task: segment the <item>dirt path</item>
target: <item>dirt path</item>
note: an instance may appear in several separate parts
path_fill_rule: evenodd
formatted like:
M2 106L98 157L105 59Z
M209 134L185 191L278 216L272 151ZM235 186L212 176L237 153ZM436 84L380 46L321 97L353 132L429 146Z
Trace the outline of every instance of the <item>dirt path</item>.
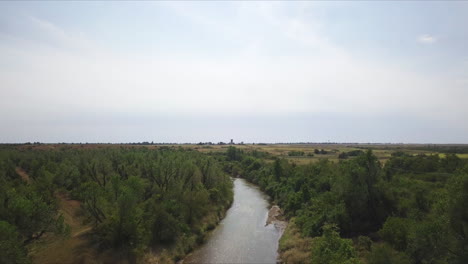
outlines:
M82 226L82 219L80 215L81 206L80 202L76 200L70 199L68 195L64 193L59 193L55 196L60 200L60 206L59 210L63 215L65 219L66 224L70 225L71 231L71 237L76 237L85 233L91 230L93 228L90 226ZM31 183L31 179L25 170L19 167L16 167L15 170L22 180L28 183Z
M65 223L70 227L70 236L66 237L58 235L47 234L31 248L29 253L33 259L33 263L48 263L92 263L96 253L90 246L89 238L85 234L89 232L92 228L91 226L83 225L83 218L80 213L81 207L81 203L76 200L70 199L68 195L64 193L59 193L55 195L59 201L59 212L63 215ZM15 170L19 177L24 181L29 184L33 181L32 180L24 169L17 167Z
M86 227L86 228L73 234L72 235L73 239L75 237L77 237L90 231L91 229L92 231L92 227Z
M82 226L83 219L81 215L81 205L80 201L71 199L67 194L63 193L59 193L55 195L60 200L60 211L63 215L66 223L70 226L72 236L75 236L77 232L82 233L85 229L89 231L92 228L89 226Z
M16 173L21 177L21 179L29 184L31 181L30 177L29 176L25 170L19 167L15 167L17 168L15 169Z
M65 223L70 226L70 236L66 237L53 235L48 236L32 250L31 255L34 263L42 264L51 263L67 263L71 264L78 263L94 263L97 257L97 252L92 246L89 238L86 234L93 229L91 226L83 224L83 217L81 214L81 204L79 201L71 199L66 193L58 193L56 196L60 202L59 209L60 213L63 215Z

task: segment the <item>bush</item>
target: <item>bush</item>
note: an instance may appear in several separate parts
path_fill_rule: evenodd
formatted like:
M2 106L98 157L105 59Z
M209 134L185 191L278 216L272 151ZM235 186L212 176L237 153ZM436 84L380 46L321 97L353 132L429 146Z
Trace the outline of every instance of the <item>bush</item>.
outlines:
M288 156L304 156L305 154L305 152L301 151L290 151L288 154Z

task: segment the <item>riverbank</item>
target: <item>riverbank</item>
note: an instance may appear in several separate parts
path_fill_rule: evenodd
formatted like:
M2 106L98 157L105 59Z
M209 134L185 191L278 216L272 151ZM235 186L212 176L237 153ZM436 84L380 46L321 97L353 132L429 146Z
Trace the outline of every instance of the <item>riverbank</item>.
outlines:
M295 223L295 218L287 219L284 214L284 211L277 205L272 205L268 212L268 214L265 225L267 226L271 224L279 230L280 234L278 242L278 247L277 254L278 252L277 263L300 264L309 262L311 257L312 238L304 237Z
M276 263L306 263L310 258L310 249L311 239L307 238L303 238L294 222L294 219L288 220L284 214L284 211L277 205L273 205L269 202L271 206L267 215L265 226L273 225L279 232L277 255ZM242 178L243 179L263 192L259 186L252 183L246 179Z
M192 235L180 237L174 244L169 247L154 247L143 257L143 263L154 264L172 264L176 263L180 264L184 263L184 259L190 254L204 244L211 233L219 224L223 220L226 215L226 213L230 208L232 204L232 200L229 205L219 210L212 210L210 214L206 215L199 223L196 227L196 231Z
M268 212L266 223L266 225L272 224L279 230L280 234L277 253L278 253L277 263L298 264L306 263L310 261L311 255L312 238L304 237L295 223L295 218L287 219L284 214L284 211L277 205L272 205Z

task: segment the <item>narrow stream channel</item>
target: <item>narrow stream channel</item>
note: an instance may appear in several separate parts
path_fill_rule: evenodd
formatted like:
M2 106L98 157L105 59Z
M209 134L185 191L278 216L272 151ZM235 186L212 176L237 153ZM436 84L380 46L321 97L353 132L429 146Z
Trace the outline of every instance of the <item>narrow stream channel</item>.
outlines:
M242 179L234 179L234 200L232 206L227 212L226 216L210 235L205 244L188 256L183 263L276 263L277 255L278 241L281 235L280 230L272 224L266 225L268 214L269 204L268 197L255 186Z

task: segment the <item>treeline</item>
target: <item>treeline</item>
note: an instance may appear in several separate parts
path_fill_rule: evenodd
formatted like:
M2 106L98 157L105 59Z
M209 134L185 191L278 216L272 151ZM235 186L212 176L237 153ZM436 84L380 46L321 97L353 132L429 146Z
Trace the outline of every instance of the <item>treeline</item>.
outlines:
M355 157L360 155L364 153L364 151L360 150L354 150L346 152L341 152L338 156L339 159L346 159L350 157Z
M134 260L143 254L149 246L160 246L174 248L176 258L182 256L203 240L207 230L212 229L232 201L232 181L215 159L197 152L180 149L163 148L158 150L150 150L146 148L125 148L83 149L75 148L62 148L58 150L20 150L13 148L1 148L0 153L0 263L25 263L29 261L26 248L32 242L47 233L64 234L67 230L66 225L58 210L57 192L65 192L75 199L79 200L88 220L93 226L92 237L102 250L113 250L129 260ZM29 180L21 179L16 171L17 167L24 169L29 176Z
M335 163L325 160L307 165L296 165L284 159L265 160L232 148L227 151L236 155L227 155L228 161L225 165L225 170L241 176L258 185L278 202L299 228L303 236L312 238L311 257L310 262L323 264L334 263L367 263L371 264L386 263L468 263L468 163L451 153L442 158L437 155L411 155L400 152L396 153L383 165L371 151L356 153L356 157Z

